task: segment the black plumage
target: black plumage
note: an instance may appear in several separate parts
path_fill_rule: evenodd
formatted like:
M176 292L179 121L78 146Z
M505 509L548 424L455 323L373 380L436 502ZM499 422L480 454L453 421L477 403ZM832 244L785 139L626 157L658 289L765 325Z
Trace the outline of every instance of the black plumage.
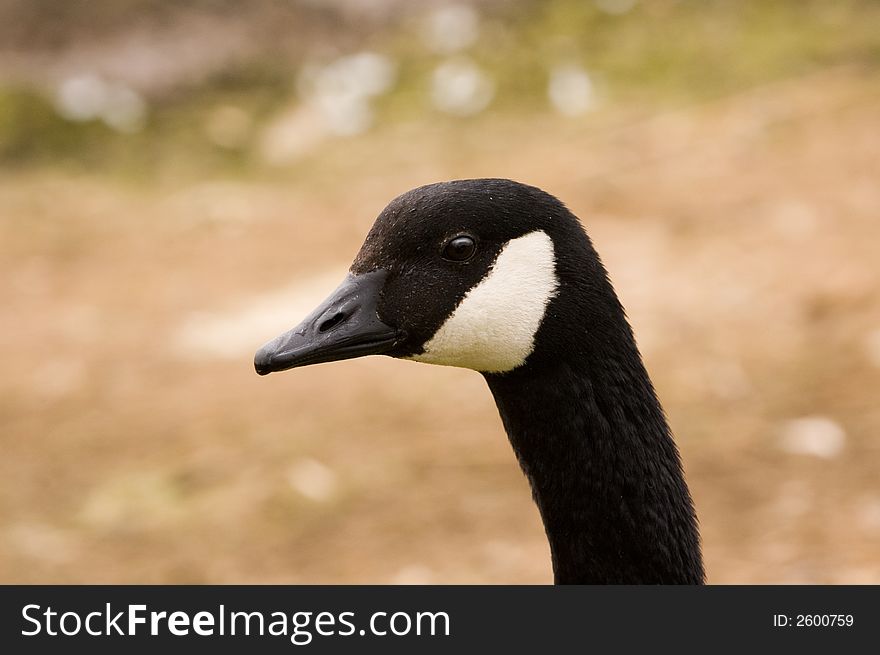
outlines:
M578 219L556 198L534 187L499 179L449 181L414 189L393 200L378 217L340 290L297 328L264 346L254 359L258 372L265 373L315 362L371 354L407 357L419 354L468 293L488 275L507 242L541 229L552 240L558 284L535 334L533 350L522 364L505 372L483 372L516 455L530 483L550 544L556 583L628 583L701 584L704 577L696 517L674 441L623 310L599 257ZM444 258L444 246L463 233L475 241L475 253L463 262Z

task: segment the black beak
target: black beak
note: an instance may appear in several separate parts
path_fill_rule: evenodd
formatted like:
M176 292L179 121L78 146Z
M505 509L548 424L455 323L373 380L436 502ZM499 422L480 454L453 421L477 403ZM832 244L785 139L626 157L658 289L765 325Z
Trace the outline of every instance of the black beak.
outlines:
M402 336L402 333L380 321L376 312L380 293L388 271L379 270L360 275L348 275L339 287L317 308L296 327L264 345L257 351L254 361L256 372L261 375L307 365L388 352Z

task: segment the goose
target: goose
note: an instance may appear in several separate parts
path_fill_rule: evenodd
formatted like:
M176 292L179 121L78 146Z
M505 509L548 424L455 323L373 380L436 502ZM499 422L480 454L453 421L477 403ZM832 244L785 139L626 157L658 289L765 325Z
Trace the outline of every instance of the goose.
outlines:
M376 219L342 284L296 327L263 345L253 361L259 375L315 364L377 354L427 363L468 368L482 374L493 396L508 438L529 484L549 542L555 584L704 584L704 572L696 515L678 451L621 304L596 251L577 217L557 198L537 188L505 179L472 179L436 183L410 190L391 201Z

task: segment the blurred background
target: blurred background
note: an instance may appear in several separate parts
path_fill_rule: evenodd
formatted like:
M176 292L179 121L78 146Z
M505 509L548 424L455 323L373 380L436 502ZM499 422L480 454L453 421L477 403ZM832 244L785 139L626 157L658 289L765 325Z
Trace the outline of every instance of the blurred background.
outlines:
M584 221L622 298L681 449L701 523L710 583L880 583L880 3L869 0L707 0L319 1L1 0L0 25L0 580L9 583L545 583L553 579L543 529L485 384L472 372L372 357L260 378L251 369L254 349L298 321L338 283L376 215L392 197L416 185L452 178L510 176L558 195Z

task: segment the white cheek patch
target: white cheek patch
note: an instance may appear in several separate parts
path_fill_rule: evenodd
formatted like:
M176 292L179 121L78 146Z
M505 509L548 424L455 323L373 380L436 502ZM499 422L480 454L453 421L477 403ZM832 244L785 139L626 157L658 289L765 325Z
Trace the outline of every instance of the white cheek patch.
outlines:
M489 274L475 286L469 290L453 313L424 346L424 352L409 358L421 362L468 368L482 372L495 373L509 371L523 364L534 348L534 338L542 322L548 303L555 295L559 285L555 270L555 258L552 240L544 231L536 231L508 242L498 256Z

